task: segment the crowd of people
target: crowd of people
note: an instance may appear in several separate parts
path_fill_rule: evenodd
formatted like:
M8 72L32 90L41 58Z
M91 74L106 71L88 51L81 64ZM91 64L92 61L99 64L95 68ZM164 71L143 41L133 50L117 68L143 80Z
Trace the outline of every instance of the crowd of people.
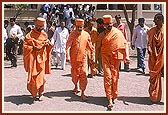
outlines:
M126 29L126 25L121 22L121 16L116 14L115 18L116 22L114 24L111 15L105 15L97 19L94 16L95 7L88 5L52 5L44 4L41 9L40 13L36 19L35 25L30 25L26 21L25 26L25 35L24 35L20 26L15 23L15 18L11 18L8 25L4 27L4 35L6 50L6 56L11 62L11 67L17 68L17 50L19 41L22 41L24 67L26 72L28 72L27 87L28 91L31 93L34 100L39 96L39 100L41 100L44 90L44 86L46 82L45 74L50 74L52 61L54 57L56 61L54 64L57 68L60 64L62 70L66 70L66 62L69 62L71 66L71 71L72 81L74 85L72 92L76 94L80 92L79 89L81 90L81 99L85 101L88 100L88 96L84 93L87 85L87 78L90 71L92 77L98 74L104 75L104 85L106 96L108 100L107 108L112 108L118 95L118 86L119 72L121 68L121 61L124 61L124 70L129 71L130 58L129 57L129 48ZM146 66L144 62L145 54L147 49L149 56L148 63L150 79L149 80L150 84L149 89L150 98L152 102L160 102L162 93L161 86L161 76L163 76L164 58L164 19L163 14L159 13L154 16L155 27L150 28L145 25L145 18L139 18L133 33L131 49L137 49L137 68L141 68L144 75ZM94 26L96 22L96 28Z
M67 5L61 4L46 4L42 5L42 6L40 10L39 16L42 17L48 21L51 21L53 26L56 27L60 25L63 20L65 22L65 26L70 32L72 28L71 27L74 22L75 19L77 18L81 18L85 20L85 21L89 21L88 20L93 18L95 13L95 6L92 6L92 4L83 4L85 5L79 4L65 4Z

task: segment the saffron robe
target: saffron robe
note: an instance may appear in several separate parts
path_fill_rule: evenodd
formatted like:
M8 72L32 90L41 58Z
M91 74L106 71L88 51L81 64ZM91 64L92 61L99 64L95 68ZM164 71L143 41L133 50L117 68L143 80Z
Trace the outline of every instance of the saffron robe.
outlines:
M163 25L160 32L157 35L156 30L158 28L154 27L152 28L146 33L148 34L149 46L148 46L150 50L149 51L149 55L148 64L150 77L149 80L150 83L149 88L149 93L151 101L155 102L159 102L161 99L162 93L161 76L164 65L164 52L163 54L164 50L164 25Z
M49 40L47 35L44 31L40 32L39 33L36 29L32 29L25 37L23 45L23 49L24 53L23 52L24 67L26 72L28 72L27 87L28 91L32 94L33 97L36 97L37 93L42 93L44 90L44 85L46 81L45 74L50 74L51 70L50 59L51 52L53 45L52 46L50 42L49 46L47 46L45 45L45 41ZM38 47L40 49L38 50L34 50L34 47Z
M91 38L91 39L92 44L94 47L95 48L98 35L97 30L96 28L92 27L92 31L91 29L90 31L88 27L84 29L87 33L88 32ZM91 72L92 75L96 75L98 72L97 68L94 68L97 66L95 62L94 64L95 60L96 59L92 60L91 59L91 54L92 53L88 52L88 64L90 68Z
M114 99L116 99L118 94L118 87L119 69L119 65L121 60L129 59L128 48L128 44L126 40L121 31L114 27L112 27L111 31L107 33L104 32L99 35L100 38L98 39L100 40L99 43L98 47L100 47L101 47L102 63L104 74L104 86L107 99L109 100L113 98ZM100 48L97 48L97 49L98 50ZM100 54L95 54L98 55Z
M79 80L79 87L81 90L85 90L87 85L87 76L88 72L87 59L87 52L90 51L92 55L92 58L95 54L95 51L93 45L92 45L90 36L86 31L82 30L83 31L79 34L76 29L70 33L70 34L66 44L66 50L67 58L68 60L70 56L71 72L72 77L72 81L76 86Z

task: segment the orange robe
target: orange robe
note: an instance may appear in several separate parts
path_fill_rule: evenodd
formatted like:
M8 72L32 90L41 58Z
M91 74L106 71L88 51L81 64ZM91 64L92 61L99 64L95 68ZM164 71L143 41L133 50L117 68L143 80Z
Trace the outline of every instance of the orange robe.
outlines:
M116 99L118 94L118 87L119 69L119 65L121 60L125 60L126 58L130 58L127 56L129 56L126 51L127 48L128 50L128 45L126 40L121 31L114 27L112 27L111 31L105 34L105 32L101 33L99 36L101 40L101 47L102 63L104 74L104 85L107 99L109 100L113 98L114 99Z
M28 72L27 87L28 90L32 95L34 97L37 95L38 91L41 93L44 91L44 85L46 81L45 74L49 74L51 70L50 63L50 58L51 52L53 45L46 46L44 42L44 41L49 40L47 35L44 31L40 32L39 32L35 29L34 29L30 31L31 32L27 34L24 40L23 48L24 54L23 52L24 67L26 72ZM38 50L33 50L33 47L37 47L42 49Z
M159 102L161 99L162 93L161 80L161 76L164 65L164 56L163 52L164 46L164 25L163 25L159 34L157 36L156 31L156 27L151 28L147 33L148 35L149 47L151 50L149 54L148 64L150 77L149 82L150 82L149 91L151 101L155 102Z
M97 29L93 27L92 26L92 30L90 30L87 28L83 29L90 34L92 44L95 44L96 43L97 35L98 37Z
M97 30L96 28L92 27L92 31L91 29L90 31L88 27L84 29L87 33L88 32L91 38L92 45L95 47L93 48L95 48L98 35ZM92 75L96 75L98 72L97 73L98 70L94 67L96 66L94 62L95 62L95 58L93 63L91 59L90 60L91 55L89 51L88 53L88 63L90 67L91 73Z
M88 72L87 65L87 52L90 51L94 57L94 53L95 53L93 45L91 44L91 40L90 36L86 31L82 30L81 34L77 33L77 30L75 30L70 33L70 34L66 44L66 53L68 58L70 55L71 72L72 77L72 81L76 86L79 80L79 87L81 90L85 90L87 85L87 76Z

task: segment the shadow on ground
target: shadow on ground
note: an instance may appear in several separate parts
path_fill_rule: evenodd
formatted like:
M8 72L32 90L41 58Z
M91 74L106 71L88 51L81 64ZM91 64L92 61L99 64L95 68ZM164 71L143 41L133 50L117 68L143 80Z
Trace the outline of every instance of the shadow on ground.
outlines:
M33 101L31 95L18 95L14 96L5 96L4 98L4 102L10 102L17 105L25 104L29 104L29 105L33 104Z
M129 105L129 103L139 104L148 105L156 104L159 105L164 105L164 102L152 103L149 98L150 97L130 97L126 96L128 97L124 96L119 96L117 99L117 100L122 101L124 101L122 102L126 105Z
M130 68L129 72L136 72L137 77L139 75L149 76L149 73L147 73L143 74L142 71L142 70L135 68Z
M79 102L97 105L100 106L107 107L107 105L108 102L106 97L99 97L89 96L87 101L83 101L80 97L80 92L79 94L75 94L70 90L67 90L63 91L58 91L48 92L44 93L44 96L49 98L58 97L68 97L64 99L66 100L64 101L71 102L77 102L75 101ZM148 105L156 104L159 105L164 105L164 102L154 103L151 102L149 98L150 97L134 97L124 96L120 96L116 99L119 101L123 101L123 104L128 105L131 103L137 104ZM25 104L29 104L29 105L33 104L33 101L31 95L19 95L15 96L5 96L4 98L4 102L10 102L17 105ZM110 111L112 110L110 110L107 108L107 111Z
M61 76L67 77L71 77L71 74L65 74Z
M66 98L65 101L70 102L78 101L81 102L86 102L86 103L98 105L106 107L107 101L106 97L97 97L89 96L87 101L83 101L80 97L80 93L78 94L76 94L72 93L72 90L66 90L64 91L60 91L52 92L48 92L44 93L44 96L49 98L56 97L68 97L70 98Z

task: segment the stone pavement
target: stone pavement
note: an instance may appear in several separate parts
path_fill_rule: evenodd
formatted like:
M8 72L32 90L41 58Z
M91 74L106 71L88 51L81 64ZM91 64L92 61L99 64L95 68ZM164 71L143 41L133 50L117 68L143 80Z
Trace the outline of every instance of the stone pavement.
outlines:
M131 71L127 72L121 71L119 79L119 88L118 99L115 100L115 104L111 111L107 111L107 100L105 96L103 81L103 76L96 76L93 78L88 78L88 84L85 92L89 97L88 101L84 102L80 99L79 95L72 94L71 90L74 88L71 80L70 71L70 65L67 63L65 71L58 69L61 67L56 68L52 66L52 73L46 76L47 80L45 88L44 97L44 101L35 101L35 103L32 103L30 93L27 91L26 86L27 74L23 67L23 63L22 56L18 56L18 68L10 68L10 61L3 61L3 68L2 89L2 96L4 97L2 101L2 112L9 113L51 113L90 113L88 112L95 113L126 113L130 112L137 113L164 113L166 110L165 95L166 91L165 87L166 81L162 77L162 87L163 91L161 103L157 104L152 104L149 99L148 89L149 85L148 81L149 77L148 68L144 76L139 70L135 69L137 61L136 58L136 51L129 50L131 51L130 59L131 57L130 67ZM147 66L147 57L145 60Z

